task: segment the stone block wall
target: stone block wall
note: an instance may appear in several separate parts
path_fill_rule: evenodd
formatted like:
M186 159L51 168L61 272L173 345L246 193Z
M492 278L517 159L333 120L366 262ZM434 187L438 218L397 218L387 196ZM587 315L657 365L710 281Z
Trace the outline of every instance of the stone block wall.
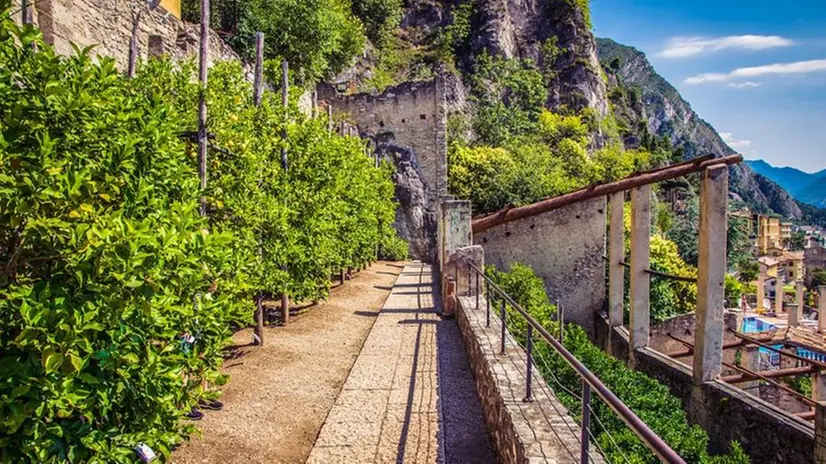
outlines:
M606 252L605 238L606 226L604 198L597 198L528 218L517 220L474 235L474 243L484 248L486 262L506 271L514 263L518 262L531 266L544 283L552 301L559 300L564 310L566 321L577 323L593 336L594 314L602 310L605 303L606 284L604 256Z
M335 118L350 122L358 128L359 135L374 141L378 153L395 164L397 173L395 178L400 209L397 215L397 228L402 236L410 241L411 257L435 263L439 238L439 203L447 191L446 95L444 78L439 77L431 81L409 82L388 88L383 94L341 94L332 85L321 85L318 89L318 100L331 107Z
M112 0L38 0L30 2L34 4L34 21L42 31L45 41L53 45L58 53L68 55L73 53L72 42L81 48L96 45L91 54L108 56L115 59L120 69L125 69L128 63L129 47L134 15L138 10L142 11L138 33L140 58L145 59L150 55L166 54L176 59L197 58L200 26L183 22L162 8L150 11L144 1ZM210 63L220 60L238 59L237 55L213 31L210 35L209 54ZM18 6L21 0L13 0Z
M558 399L550 394L550 390L541 388L542 378L537 370L533 368L533 400L529 402L524 401L527 365L525 353L508 333L505 354L500 354L501 327L493 313L490 327L486 327L486 302L482 298L477 310L475 297L469 296L459 298L459 306L456 316L475 381L491 443L503 464L520 463L536 463L561 464L578 463L580 447L578 439L581 430ZM605 462L592 446L591 461L599 464Z

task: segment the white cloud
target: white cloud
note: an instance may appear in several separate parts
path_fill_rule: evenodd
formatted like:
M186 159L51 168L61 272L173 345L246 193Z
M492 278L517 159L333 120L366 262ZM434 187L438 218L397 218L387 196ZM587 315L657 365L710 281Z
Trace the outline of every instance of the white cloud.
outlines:
M660 56L667 58L684 58L707 53L711 53L727 49L760 50L784 47L795 45L792 40L778 36L744 35L731 36L711 38L707 37L677 37L670 39Z
M738 83L730 83L729 82L728 87L735 88L754 88L759 87L763 84L757 82L747 81L746 82Z
M740 140L735 138L732 133L724 132L720 134L721 138L732 148L736 150L741 151L749 149L752 145L752 141L748 140Z
M802 74L818 72L826 72L826 59L821 59L788 63L781 63L752 67L739 68L727 73L706 73L691 77L685 80L685 84L699 84L711 82L725 82L741 78L751 78L768 75L779 75Z

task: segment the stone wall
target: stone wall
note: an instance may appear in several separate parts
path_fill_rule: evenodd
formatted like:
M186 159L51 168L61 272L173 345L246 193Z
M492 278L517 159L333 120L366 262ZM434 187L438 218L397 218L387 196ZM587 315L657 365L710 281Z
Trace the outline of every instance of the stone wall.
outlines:
M474 236L474 243L484 248L486 263L501 269L509 269L512 264L518 262L531 266L544 282L552 301L559 300L563 308L566 321L575 322L593 334L593 315L603 309L606 289L604 256L606 252L605 240L606 226L604 198L597 198L528 218L515 221L495 227Z
M402 236L410 241L410 251L413 258L434 262L438 245L439 203L447 191L447 166L445 80L440 77L430 81L410 82L388 88L383 94L340 94L333 86L323 85L318 88L318 100L332 107L334 118L346 120L356 125L361 136L375 141L378 153L396 164L396 175L397 194L401 207L397 217L397 228Z
M491 442L503 464L520 463L572 464L579 462L579 446L578 438L581 430L558 399L549 394L550 390L540 387L541 377L537 369L533 369L533 399L529 402L524 401L527 365L525 353L508 333L505 356L500 354L500 326L496 317L492 314L491 327L486 327L485 299L481 298L479 310L475 305L476 297L461 297L456 316L470 364L475 380ZM591 461L599 464L604 462L601 456L593 450Z
M146 59L151 54L155 55L166 54L178 59L197 57L200 26L183 22L160 8L150 12L143 1L135 2L123 0L34 0L34 21L42 31L45 41L53 45L58 54L73 54L72 42L81 48L96 45L91 54L109 56L115 59L120 69L125 69L128 62L129 48L134 14L139 10L143 11L138 31L140 59ZM210 35L209 57L211 63L218 60L239 59L236 55L213 31ZM14 0L18 5L21 0Z
M646 348L636 351L634 362L635 368L666 385L675 396L680 399L690 421L701 426L709 434L709 445L711 453L724 453L728 451L729 444L735 440L741 443L752 464L814 463L814 431L811 423L792 416L772 405L736 387L717 381L710 382L694 388L691 368L652 349ZM613 352L619 359L627 359L628 347L628 331L620 327L613 330L610 336ZM608 342L608 322L603 318L597 318L597 342Z

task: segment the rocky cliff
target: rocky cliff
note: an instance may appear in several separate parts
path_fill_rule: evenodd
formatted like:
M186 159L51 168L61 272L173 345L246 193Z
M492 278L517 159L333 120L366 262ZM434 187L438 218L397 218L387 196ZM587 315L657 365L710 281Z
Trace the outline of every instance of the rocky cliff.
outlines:
M652 136L666 138L672 147L682 150L686 159L711 153L718 157L730 155L737 152L726 144L714 128L695 113L689 104L669 82L657 73L644 54L635 48L619 44L612 40L600 38L597 42L599 56L608 77L609 94L626 146L637 147L642 139ZM801 209L794 199L782 188L770 180L756 173L745 164L731 167L731 191L748 204L759 210L775 212L789 218L802 218Z

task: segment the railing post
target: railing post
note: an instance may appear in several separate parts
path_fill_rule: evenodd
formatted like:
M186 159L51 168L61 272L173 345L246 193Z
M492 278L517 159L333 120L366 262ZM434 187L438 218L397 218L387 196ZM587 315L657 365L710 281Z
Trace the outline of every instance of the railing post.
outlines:
M630 298L631 302L630 329L630 351L649 346L650 312L650 276L646 271L650 264L651 196L651 184L631 189L631 236L630 269Z
M500 354L503 355L505 354L505 348L506 326L506 311L505 300L503 296L501 303L500 315L501 319L501 337Z
M728 179L728 167L724 165L715 165L705 169L702 176L700 192L700 212L698 262L698 298L696 312L696 322L693 367L693 379L695 386L718 378L722 369L725 294L724 281L726 270ZM778 281L778 287L783 284Z
M490 312L491 296L490 285L486 286L486 327L490 328Z
M532 358L533 346L533 326L528 323L527 334L527 356L526 363L527 367L526 378L526 394L523 402L532 402L532 374L533 362Z
M581 434L581 449L580 464L588 464L589 460L590 436L589 432L590 424L590 417L591 387L584 379L582 382L582 411Z
M480 277L478 273L477 272L476 279L475 295L476 297L476 305L475 309L479 309L480 304L479 300L480 296Z

